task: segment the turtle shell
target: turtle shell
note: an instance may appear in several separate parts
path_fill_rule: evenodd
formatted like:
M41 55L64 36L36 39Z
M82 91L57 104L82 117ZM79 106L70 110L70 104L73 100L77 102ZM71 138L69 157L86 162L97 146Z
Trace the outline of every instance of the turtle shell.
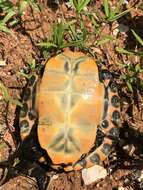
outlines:
M38 124L38 136L39 142L42 148L46 150L54 165L55 164L62 164L74 163L78 161L81 157L90 151L93 147L95 143L96 139L97 127L101 122L103 118L105 106L104 99L105 95L105 91L104 84L99 81L99 77L98 68L94 60L90 57L80 52L72 52L68 50L52 58L46 63L45 70L38 89L36 97L37 107L39 117Z

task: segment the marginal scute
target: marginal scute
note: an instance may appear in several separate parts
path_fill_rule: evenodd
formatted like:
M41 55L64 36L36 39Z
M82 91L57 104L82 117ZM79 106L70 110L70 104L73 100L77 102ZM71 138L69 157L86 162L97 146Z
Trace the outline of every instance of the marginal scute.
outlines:
M120 106L120 100L118 96L117 95L113 95L115 96L112 96L111 101L112 105L117 108L118 107Z
M86 167L87 161L84 159L81 160L77 163L81 165L81 167Z
M86 161L85 159L82 159L80 163L80 164L82 167L86 167L87 162Z
M106 129L107 127L108 129L109 124L108 120L104 119L106 120L102 121L101 127Z
M99 164L100 162L100 158L98 154L97 153L93 153L90 158L90 161L95 164Z
M27 120L22 120L20 123L20 131L21 129L23 133L25 131L28 130L29 124Z
M110 129L112 130L109 131L109 134L110 138L115 139L119 138L119 128L118 127L114 127Z
M103 71L99 72L99 77L100 81L102 81L107 80L111 78L111 73L110 72L106 70L101 70Z
M34 83L36 79L35 75L32 75L30 79L29 80L29 84L28 82L29 86L32 86Z
M115 110L112 114L112 120L114 124L118 125L120 120L120 115L119 111Z
M102 152L106 155L108 155L111 149L111 145L106 143L104 144L103 145Z
M24 93L23 100L26 101L30 98L31 92L30 88L26 88L25 92Z
M20 117L26 117L28 109L27 103L24 103L20 111Z
M113 93L116 93L117 91L117 86L115 82L111 82L110 84L110 88Z

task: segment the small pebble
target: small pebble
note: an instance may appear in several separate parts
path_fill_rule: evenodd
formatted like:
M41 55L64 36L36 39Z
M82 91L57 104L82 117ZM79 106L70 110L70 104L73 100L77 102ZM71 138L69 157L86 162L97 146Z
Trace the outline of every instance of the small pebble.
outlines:
M6 64L6 60L0 60L0 66L5 66Z
M106 169L101 166L97 165L93 165L95 166L86 169L86 168L82 170L82 177L85 185L88 185L94 182L96 182L101 179L103 179L107 176L107 172Z
M129 27L123 24L119 24L118 28L120 32L125 33L129 31Z
M143 182L143 171L142 169L140 177L138 179L139 182Z
M59 176L57 175L53 175L52 178L54 180L58 179Z

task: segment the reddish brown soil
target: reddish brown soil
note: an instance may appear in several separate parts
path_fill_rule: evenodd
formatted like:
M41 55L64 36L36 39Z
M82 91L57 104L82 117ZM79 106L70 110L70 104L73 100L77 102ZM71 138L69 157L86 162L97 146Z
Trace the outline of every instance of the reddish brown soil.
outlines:
M110 190L114 189L115 190L120 187L124 187L124 189L143 189L143 181L138 180L139 176L138 174L143 168L143 151L142 147L143 137L143 94L140 90L136 90L132 93L128 91L125 81L118 77L122 74L127 74L127 69L119 65L127 62L135 64L142 61L140 57L127 55L119 55L115 50L115 46L120 47L128 47L128 49L135 49L135 41L130 37L130 33L128 32L121 32L118 36L118 43L116 44L112 41L93 49L101 61L104 61L108 69L117 74L116 81L119 87L119 93L121 100L122 128L121 129L120 140L104 165L109 171L108 176L103 180L97 183L85 186L81 177L81 171L65 173L65 172L46 171L36 165L37 170L34 170L35 165L32 163L27 164L28 160L15 171L14 166L20 161L14 160L10 155L13 155L16 150L19 143L19 139L17 135L17 125L15 128L16 106L13 104L8 104L2 101L0 103L0 132L1 136L0 159L0 167L12 165L8 170L8 179L0 186L0 190L30 190L42 189L42 185L48 190L101 190L105 189ZM42 10L41 12L30 7L27 8L22 16L21 21L15 28L11 28L11 34L0 32L0 61L5 60L5 65L0 67L0 79L8 89L11 96L16 99L20 99L20 95L24 86L26 85L26 79L17 73L28 66L33 57L40 63L43 61L43 57L39 48L36 43L50 36L53 24L59 19L68 19L75 18L75 13L72 9L68 9L65 3L58 5L56 9L49 8L46 3L42 3ZM119 22L131 28L141 31L143 30L143 12L137 8L142 5L140 1L129 1L129 7L133 6L131 13ZM110 27L107 23L102 26L100 34L94 40L93 36L89 41L95 41L100 39L106 35L115 35L114 30L119 23L115 22ZM88 7L88 11L93 11L95 6L101 13L103 15L101 8L103 1L99 0L94 2ZM84 18L88 29L92 32L94 29L86 17ZM138 76L143 81L143 73ZM28 171L25 167L30 168ZM1 176L3 172L0 170ZM8 163L3 161L8 160ZM114 0L113 4L117 2Z

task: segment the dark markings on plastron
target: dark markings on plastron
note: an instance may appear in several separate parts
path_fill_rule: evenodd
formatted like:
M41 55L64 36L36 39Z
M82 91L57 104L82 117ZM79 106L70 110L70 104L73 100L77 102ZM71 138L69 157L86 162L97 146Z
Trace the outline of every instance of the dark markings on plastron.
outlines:
M31 94L31 89L30 88L26 88L24 92L23 100L26 101L30 98Z
M69 63L66 59L64 66L64 68L65 72L69 72L70 66L69 68Z
M64 137L64 133L59 133L61 134L57 135L56 139L55 137L53 141L49 146L49 148L55 149L54 148L58 145L56 144L60 144L60 142Z
M119 111L115 110L112 114L112 120L114 124L118 125L120 120L120 115Z
M120 106L120 100L118 96L117 95L113 95L115 96L112 96L111 101L112 105L117 108L118 107Z
M57 152L65 151L63 152L67 153L71 153L72 151L73 150L68 147L68 142L66 139L65 142L61 144L60 142L53 147L53 150Z
M111 149L111 145L107 143L105 143L105 145L104 143L101 151L106 155L108 155L109 154Z
M68 154L73 152L71 148L70 149L68 145L69 143L69 142L66 138L65 143L64 152Z
M76 74L79 68L79 66L81 62L77 62L75 65L75 68L74 66L73 70Z
M70 141L74 146L77 151L80 151L80 148L77 144L74 138L73 138L71 133L69 131L68 136L69 143Z
M65 108L67 104L67 94L62 94L60 98L61 102L62 109L66 109Z
M84 62L88 59L87 58L86 56L82 56L78 58L77 58L75 62L75 65L73 69L73 70L76 74L79 69L79 67L81 63L86 63Z
M90 161L95 164L99 164L100 162L100 158L98 154L96 153L92 153L94 154L90 156Z
M54 147L53 148L54 151L59 152L63 151L65 147L65 143L61 143L63 144L58 144Z
M26 117L28 109L28 107L26 103L25 102L20 110L20 117Z
M80 149L76 143L74 139L70 133L69 132L66 139L63 132L62 134L58 135L53 141L50 145L49 148L51 148L56 151L64 151L65 153L69 153L73 152L74 149L77 149L75 150L80 151Z
M29 124L27 120L22 120L19 125L20 125L20 128L22 132L25 131L27 131L29 128Z
M33 74L29 80L29 81L28 85L31 86L33 85L36 79L36 78Z

